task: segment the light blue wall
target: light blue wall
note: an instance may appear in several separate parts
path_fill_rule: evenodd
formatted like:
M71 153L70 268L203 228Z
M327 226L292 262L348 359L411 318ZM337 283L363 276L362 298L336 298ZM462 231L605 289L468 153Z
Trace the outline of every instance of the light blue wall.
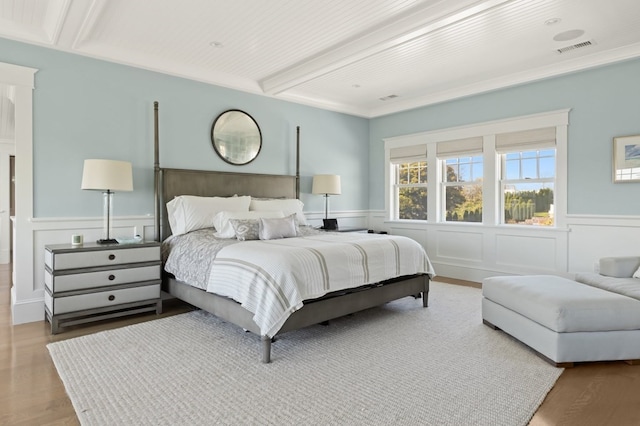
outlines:
M99 216L101 212L100 194L79 190L84 158L111 158L131 161L134 166L134 192L116 195L115 215L145 214L153 212L153 101L160 101L161 166L256 173L293 174L295 170L294 151L296 125L301 127L301 150L302 198L308 211L322 211L324 206L322 197L310 195L312 174L335 173L342 175L343 195L332 197L331 208L337 210L384 209L384 161L383 138L565 108L570 108L568 181L569 187L568 209L570 214L640 214L640 183L613 184L611 177L612 137L640 133L640 59L369 120L84 57L0 38L0 61L39 69L34 94L34 216L39 217ZM255 161L245 166L231 166L218 158L210 144L210 127L218 113L231 108L244 109L256 119L263 133L263 149Z
M34 96L34 217L76 217L101 215L101 194L80 189L83 160L87 158L105 158L132 161L134 169L134 192L116 194L114 215L133 215L153 213L153 101L160 103L160 164L165 167L275 174L295 174L295 127L301 126L301 196L307 211L323 211L323 197L311 195L311 176L320 173L341 174L343 195L332 197L331 206L333 210L366 210L368 206L368 120L283 101L66 53L0 38L0 61L37 69ZM261 127L263 147L257 160L245 166L231 166L217 156L210 143L210 128L216 116L227 109L241 109L251 114Z
M568 146L568 214L621 215L640 215L640 183L612 184L612 139L617 136L640 134L640 60L633 60L546 80L382 117L370 120L370 209L384 210L384 149L383 138L549 111L571 107Z

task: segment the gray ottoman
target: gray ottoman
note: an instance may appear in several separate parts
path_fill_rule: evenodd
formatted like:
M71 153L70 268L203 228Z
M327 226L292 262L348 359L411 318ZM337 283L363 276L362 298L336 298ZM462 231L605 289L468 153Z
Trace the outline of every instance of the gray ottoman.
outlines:
M487 278L482 282L482 312L483 322L494 329L498 328L529 346L545 359L558 367L570 367L575 362L622 360L632 362L640 360L640 301L635 299L556 276L546 275L506 276Z

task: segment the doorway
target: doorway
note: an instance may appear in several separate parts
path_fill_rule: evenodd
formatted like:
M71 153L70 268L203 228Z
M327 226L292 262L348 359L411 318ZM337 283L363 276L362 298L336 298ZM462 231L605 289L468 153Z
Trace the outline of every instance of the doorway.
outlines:
M10 154L9 161L9 214L10 218L15 217L15 156ZM9 258L11 263L13 263L13 246L14 248L13 239L13 222L12 219L9 228L9 246L10 254Z
M15 213L14 203L15 199L13 195L15 170L15 142L16 138L15 129L15 115L16 87L9 84L5 84L0 81L0 264L12 263L12 246L13 220L11 219Z

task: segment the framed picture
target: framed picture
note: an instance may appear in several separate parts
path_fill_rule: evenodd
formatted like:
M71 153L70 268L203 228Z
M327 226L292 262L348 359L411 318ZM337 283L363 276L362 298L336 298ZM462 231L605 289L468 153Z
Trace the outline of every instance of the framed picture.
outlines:
M614 183L627 182L640 182L640 135L617 137L613 139L613 179Z

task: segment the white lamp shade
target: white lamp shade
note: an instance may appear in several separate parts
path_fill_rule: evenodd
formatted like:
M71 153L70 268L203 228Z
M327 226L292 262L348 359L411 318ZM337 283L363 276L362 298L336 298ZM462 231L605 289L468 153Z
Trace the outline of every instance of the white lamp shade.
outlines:
M132 166L131 162L99 159L86 159L84 162L83 175L81 189L88 190L133 191L132 174Z
M313 177L312 192L314 194L341 195L341 181L339 175L328 175L316 175Z

